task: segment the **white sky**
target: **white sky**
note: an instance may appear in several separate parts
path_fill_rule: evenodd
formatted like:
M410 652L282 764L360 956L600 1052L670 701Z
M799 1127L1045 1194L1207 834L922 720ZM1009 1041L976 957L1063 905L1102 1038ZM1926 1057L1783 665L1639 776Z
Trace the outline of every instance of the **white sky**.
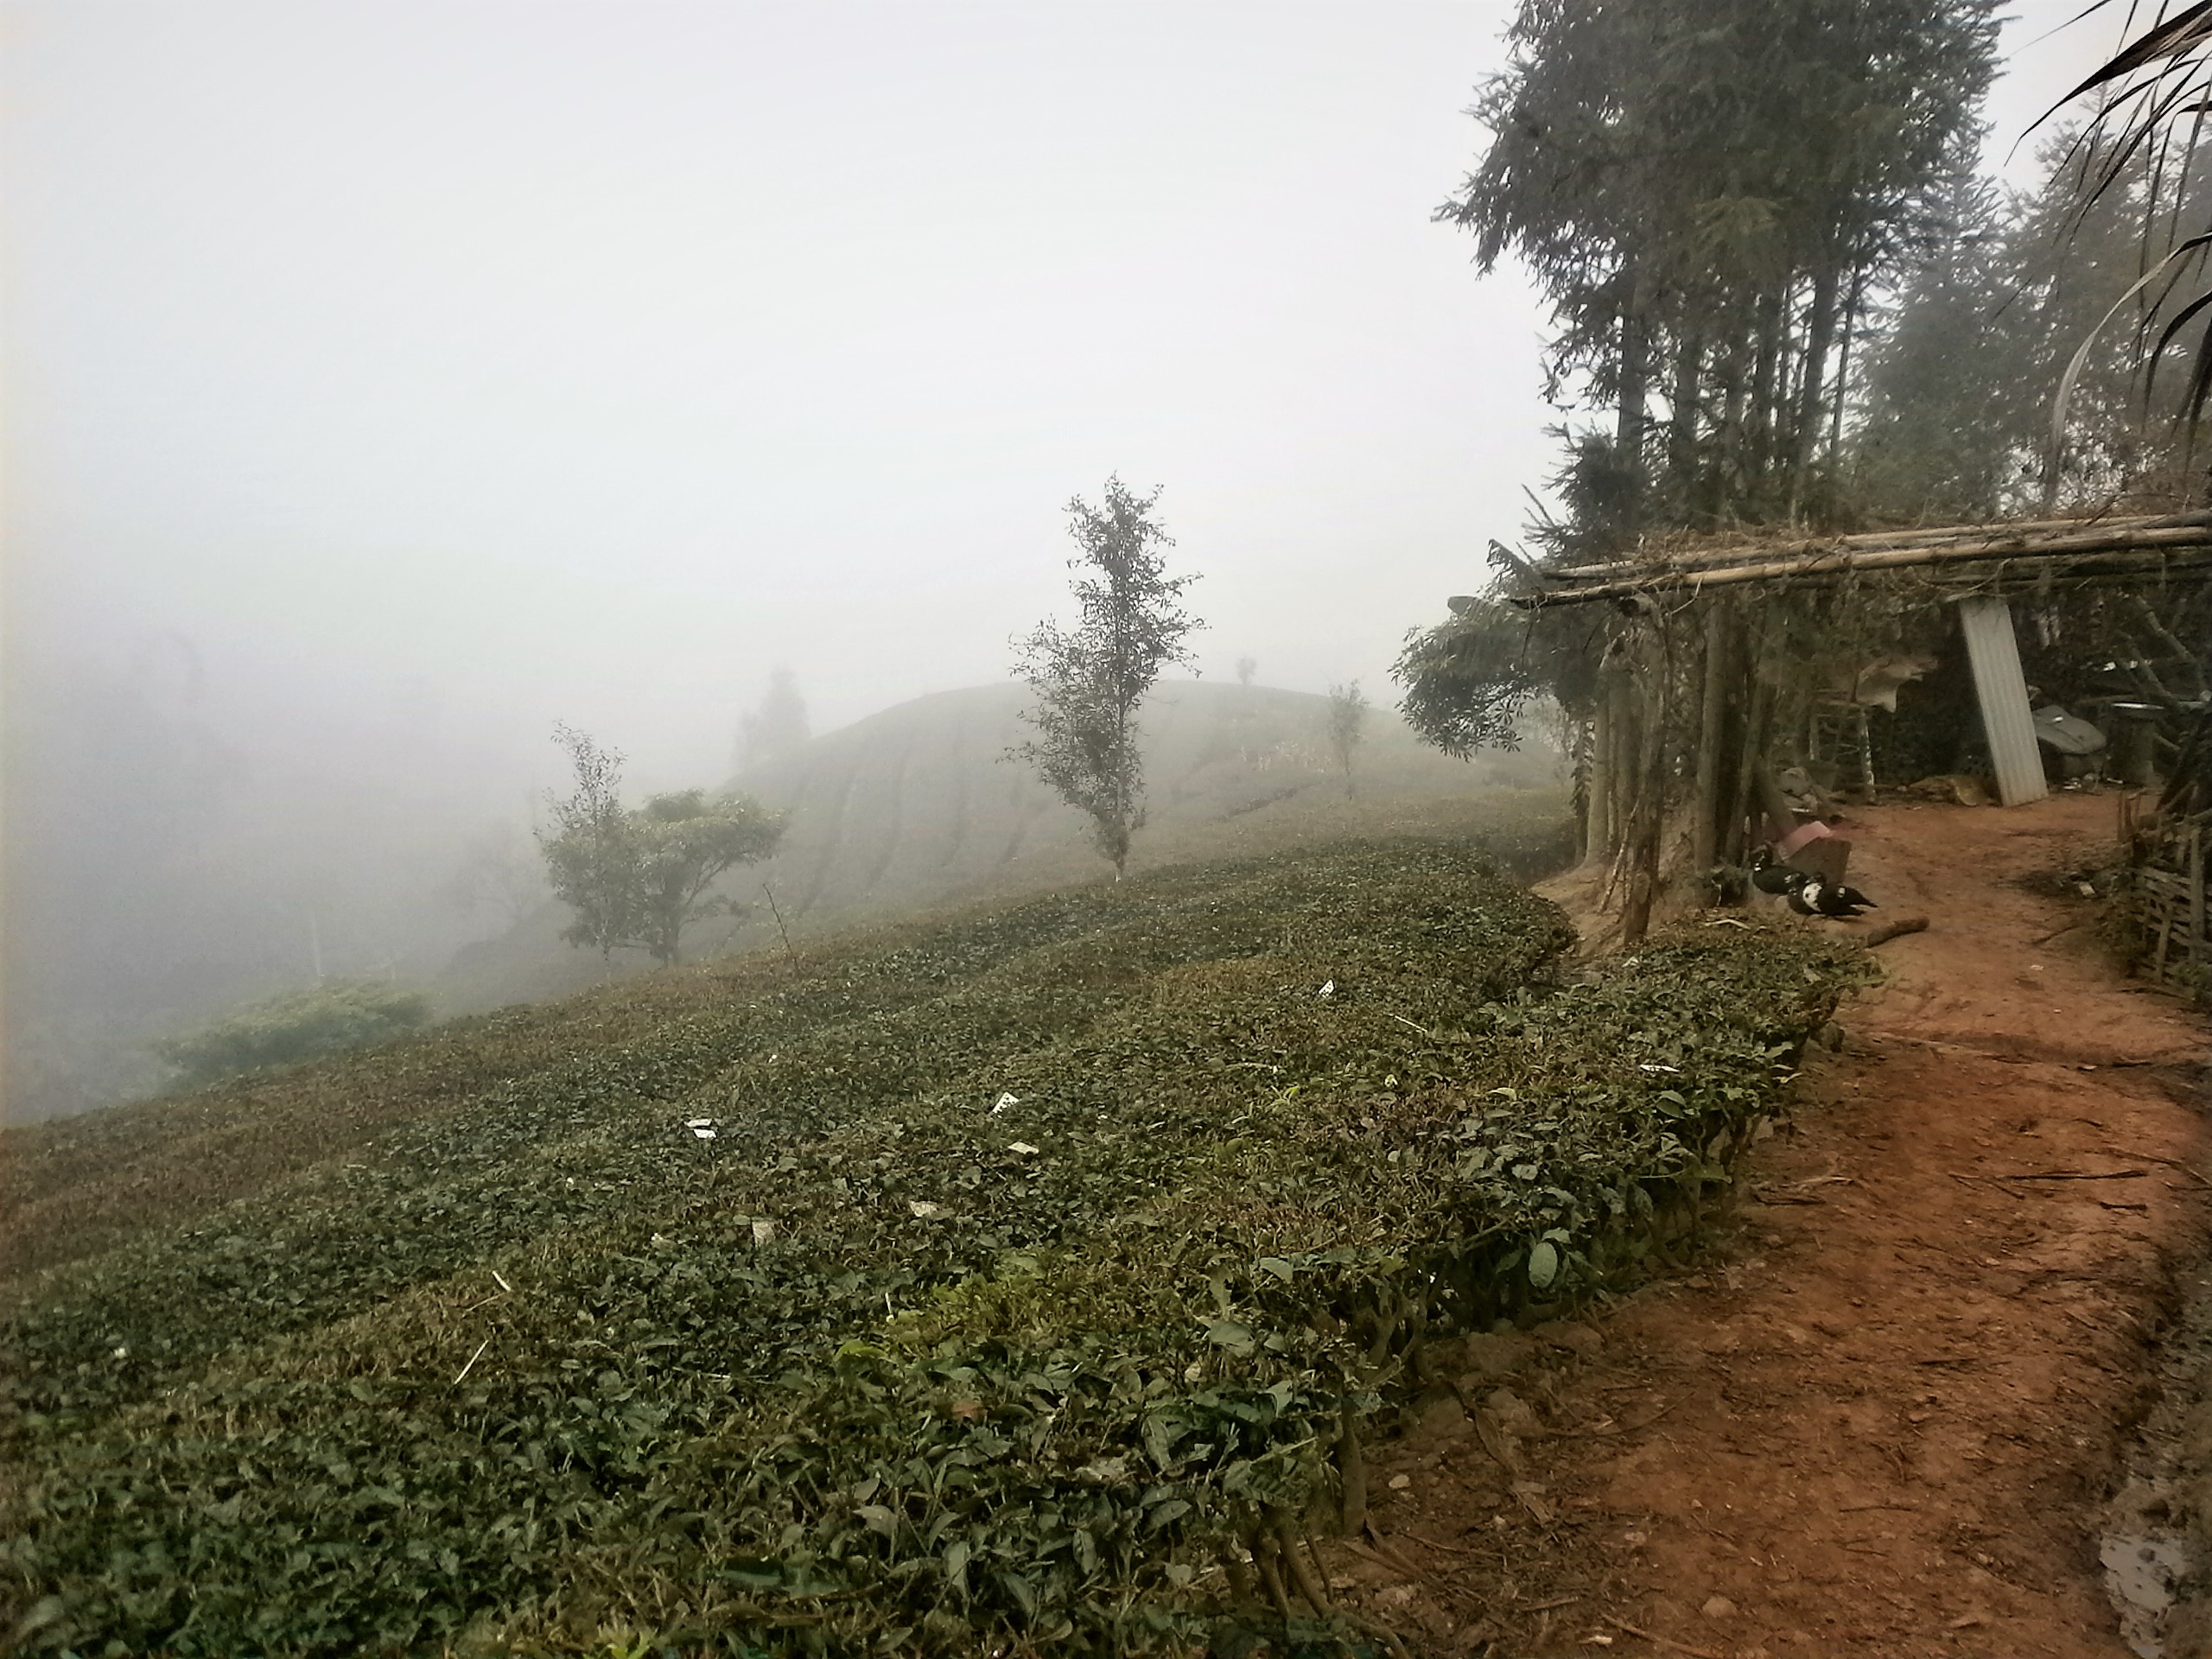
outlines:
M193 639L236 734L395 721L508 795L556 772L546 728L563 717L628 750L641 786L718 780L738 713L788 661L824 728L918 693L1003 677L1008 645L1065 594L1063 502L1116 471L1161 499L1202 615L1207 672L1255 655L1263 681L1309 688L1356 675L1380 695L1401 635L1480 578L1485 538L1515 534L1554 455L1538 391L1539 312L1512 276L1476 279L1469 240L1428 220L1477 153L1471 90L1501 60L1502 2L741 3L45 0L6 12L6 608L16 671L55 650L117 658L162 629ZM2111 38L2100 21L2034 48L1993 109L1999 150ZM2032 0L2008 41L2047 29L2074 7Z

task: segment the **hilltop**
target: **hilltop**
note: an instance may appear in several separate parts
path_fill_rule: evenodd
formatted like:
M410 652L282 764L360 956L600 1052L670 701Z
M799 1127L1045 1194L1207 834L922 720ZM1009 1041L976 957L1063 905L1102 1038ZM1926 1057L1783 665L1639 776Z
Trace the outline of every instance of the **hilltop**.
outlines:
M784 844L774 860L733 873L724 888L750 909L739 918L701 926L686 950L699 956L782 944L762 888L770 888L796 938L956 903L1016 897L1110 875L1088 842L1086 822L1007 752L1025 737L1023 687L1001 683L915 698L810 741L791 754L734 779L734 785L791 817ZM1160 686L1142 713L1150 819L1133 853L1133 871L1259 853L1359 835L1480 834L1518 870L1541 874L1567 856L1566 803L1554 755L1539 742L1527 752L1457 762L1420 741L1391 710L1370 709L1349 797L1325 740L1325 697L1265 687L1181 681ZM607 975L600 958L560 941L566 912L551 903L510 934L462 950L436 987L447 1007L473 1010L581 989ZM636 971L642 963L618 957L617 971Z

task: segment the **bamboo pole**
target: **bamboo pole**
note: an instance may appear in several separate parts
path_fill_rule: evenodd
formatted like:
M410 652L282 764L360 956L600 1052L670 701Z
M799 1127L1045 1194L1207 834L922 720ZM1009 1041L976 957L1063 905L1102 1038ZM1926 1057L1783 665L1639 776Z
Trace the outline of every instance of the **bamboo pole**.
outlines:
M2045 535L2121 534L2184 528L2212 529L2212 510L2191 512L2096 520L2075 518L2036 520L1859 533L1823 537L1802 537L1790 541L1714 547L1561 569L1544 574L1565 582L1603 580L1640 573L1667 572L1837 552L1857 552L1972 543L2001 546Z
M2167 557L2174 551L2212 550L2212 529L2194 527L2050 541L2024 549L1993 549L1985 544L1900 549L1840 555L1829 553L1716 569L1656 574L1511 597L1511 602L1523 608L1578 603L1667 589L1701 589L1755 581L1821 576L1858 571L1902 569L1953 563L2037 561L2069 556L2082 559L2144 552Z

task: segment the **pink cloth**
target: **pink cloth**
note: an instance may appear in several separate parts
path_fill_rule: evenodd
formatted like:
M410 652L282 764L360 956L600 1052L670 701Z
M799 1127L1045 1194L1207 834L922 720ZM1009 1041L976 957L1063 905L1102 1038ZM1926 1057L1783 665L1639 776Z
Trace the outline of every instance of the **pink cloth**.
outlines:
M1787 860L1801 849L1815 842L1830 837L1835 833L1824 823L1815 820L1797 827L1776 844L1776 855L1779 859Z

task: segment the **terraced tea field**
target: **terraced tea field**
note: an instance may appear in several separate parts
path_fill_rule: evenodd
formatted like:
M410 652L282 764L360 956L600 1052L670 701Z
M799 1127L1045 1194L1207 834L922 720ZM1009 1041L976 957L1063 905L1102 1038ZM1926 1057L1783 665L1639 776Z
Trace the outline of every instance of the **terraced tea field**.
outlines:
M808 950L798 963L758 956L634 980L563 1004L507 1011L342 1062L6 1136L7 1614L26 1652L92 1654L1192 1652L1296 1625L1301 1533L1335 1514L1378 1415L1405 1394L1434 1334L1542 1316L1679 1247L1857 957L1796 932L1699 929L1579 983L1560 980L1565 919L1465 846L1406 842L1184 868Z
M686 943L687 955L779 946L781 935L761 888L771 886L784 919L800 938L906 918L927 906L1008 900L1099 879L1106 868L1090 843L1088 822L1007 751L1031 734L1020 717L1028 694L1020 685L994 684L918 697L821 736L736 782L789 818L785 840L772 860L734 872L723 885L745 913L700 926ZM1544 874L1572 855L1568 805L1555 754L1535 741L1527 752L1459 762L1420 742L1391 710L1372 709L1356 755L1352 796L1325 741L1326 698L1264 687L1179 681L1159 687L1142 712L1148 821L1134 849L1133 871L1377 836L1478 836L1529 874ZM475 1010L582 989L607 976L601 959L560 939L569 913L552 902L511 933L465 949L435 987L442 1008ZM618 972L646 966L640 956L617 958Z

